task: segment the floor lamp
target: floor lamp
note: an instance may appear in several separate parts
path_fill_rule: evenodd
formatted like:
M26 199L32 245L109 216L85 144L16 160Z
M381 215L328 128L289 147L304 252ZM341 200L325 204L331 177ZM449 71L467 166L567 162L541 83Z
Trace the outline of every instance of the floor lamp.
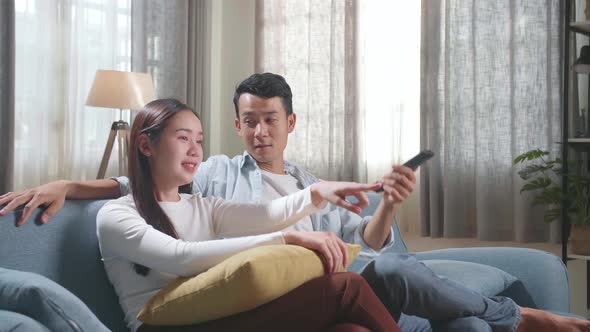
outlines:
M118 142L119 162L119 175L126 175L127 167L127 154L129 143L129 124L123 120L123 110L137 110L142 108L147 103L155 99L154 86L150 74L146 73L115 71L111 70L97 70L94 80L86 101L86 105L90 106L119 109L120 111L120 120L113 122L96 179L104 178L115 140L116 137Z

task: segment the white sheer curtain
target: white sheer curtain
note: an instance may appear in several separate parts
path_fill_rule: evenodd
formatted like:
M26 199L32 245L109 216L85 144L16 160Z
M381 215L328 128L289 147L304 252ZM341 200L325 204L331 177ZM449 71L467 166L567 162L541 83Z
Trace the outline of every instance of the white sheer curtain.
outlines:
M293 91L294 112L298 115L296 128L290 137L285 157L304 166L321 178L342 180L375 181L391 170L391 164L404 162L418 152L420 147L419 117L420 111L420 1L384 0L282 1L258 0L257 5L257 72L270 71L285 76ZM397 215L403 229L414 231L419 230L419 185L416 191Z
M209 99L210 91L209 85L211 81L210 77L211 11L211 0L177 0L173 1L159 0L132 0L132 67L133 71L149 72L152 76L156 90L156 95L165 98L174 97L186 103L200 113L204 129L205 140L204 151L205 156L209 156L211 111Z
M422 122L423 144L428 144L438 155L422 171L423 234L435 237L464 237L473 236L486 241L514 240L521 241L542 241L559 239L559 224L543 224L542 209L531 207L529 196L519 194L522 183L512 162L517 155L534 148L550 151L552 156L559 156L561 136L561 90L563 2L558 0L541 2L532 0L512 1L490 1L424 0L422 50Z
M402 164L420 151L420 36L421 20L420 13L421 5L419 1L387 0L358 0L357 63L357 79L358 111L363 122L358 139L364 148L365 162L361 164L369 182L375 181L391 170L391 164ZM419 205L419 183L408 200L401 205L397 213L398 221L402 230L418 233L420 224Z
M346 0L330 1L274 1L258 0L257 5L257 24L256 71L261 72L269 71L284 76L293 90L293 107L297 117L296 127L290 138L286 153L286 158L306 167L317 176L324 179L350 180L359 176L356 160L357 151L356 130L354 62L355 58L354 37L355 2Z
M101 108L91 108L84 105L96 69L130 70L130 0L17 0L15 4L16 62L16 72L15 93L16 97L14 190L18 190L61 178L81 180L95 178L112 122L119 119L118 111ZM116 175L118 160L115 146L106 176Z

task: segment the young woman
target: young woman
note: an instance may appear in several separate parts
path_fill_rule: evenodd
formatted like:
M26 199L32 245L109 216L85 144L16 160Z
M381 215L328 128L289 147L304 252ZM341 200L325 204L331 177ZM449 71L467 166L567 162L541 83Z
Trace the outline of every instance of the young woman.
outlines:
M132 127L129 154L129 174L132 194L107 203L97 214L97 234L107 274L117 293L129 327L134 331L229 331L233 330L272 331L317 331L331 329L335 331L398 331L395 322L361 276L349 273L331 274L347 263L346 248L341 242L323 241L322 236L334 236L315 232L278 232L300 219L322 208L329 202L357 212L368 203L363 191L376 189L381 186L342 182L321 182L299 192L267 203L250 204L227 202L219 198L204 198L197 194L179 193L185 184L189 183L202 160L202 129L198 115L185 105L174 99L163 99L151 102L136 116ZM142 325L135 317L146 302L157 292L178 276L192 276L203 272L234 254L249 248L269 244L295 244L319 251L324 260L328 274L307 283L276 300L253 310L230 317L192 326L166 327ZM348 195L355 195L360 202L353 206L343 199Z

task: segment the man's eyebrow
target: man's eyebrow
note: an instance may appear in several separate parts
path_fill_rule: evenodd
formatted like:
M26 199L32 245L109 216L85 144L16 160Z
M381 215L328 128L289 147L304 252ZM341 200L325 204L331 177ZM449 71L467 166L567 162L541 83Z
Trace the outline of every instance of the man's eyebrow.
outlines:
M263 114L267 115L279 113L277 112L279 111L273 110L269 111L264 111ZM255 114L255 112L253 111L247 111L242 114L243 116L247 116Z

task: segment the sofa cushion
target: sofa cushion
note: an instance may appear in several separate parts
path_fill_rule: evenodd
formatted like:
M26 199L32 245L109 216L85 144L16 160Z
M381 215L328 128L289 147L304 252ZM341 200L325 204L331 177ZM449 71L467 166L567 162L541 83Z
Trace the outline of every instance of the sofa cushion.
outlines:
M49 329L33 319L22 314L10 311L0 310L0 319L2 331L21 332L50 332Z
M58 284L40 275L33 273L0 268L0 309L19 313L32 318L52 331L109 331L106 327L98 320L82 301Z
M285 294L306 282L325 273L323 263L316 253L300 246L286 245L270 245L258 247L241 252L227 259L205 272L190 278L179 278L153 296L138 315L138 319L151 325L189 325L225 317L252 309L269 302ZM361 251L359 245L348 245L349 262Z
M479 293L485 296L494 296L499 294L515 282L517 278L506 272L497 268L490 266L476 263L450 260L423 260L422 262L434 271L438 275L442 277L447 278Z

